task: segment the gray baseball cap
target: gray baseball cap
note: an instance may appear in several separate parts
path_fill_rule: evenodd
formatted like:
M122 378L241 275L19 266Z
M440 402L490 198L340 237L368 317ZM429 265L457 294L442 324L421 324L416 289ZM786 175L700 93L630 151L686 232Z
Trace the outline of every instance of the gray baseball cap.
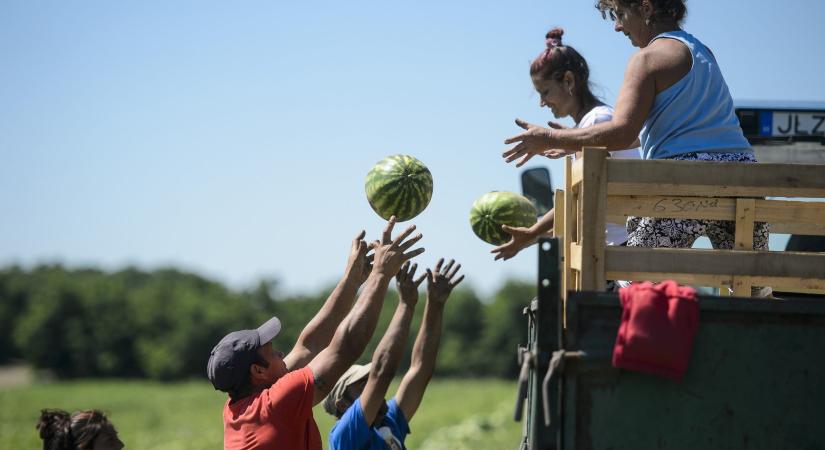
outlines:
M235 331L227 335L215 346L211 352L207 366L207 376L216 390L231 392L242 386L249 375L249 368L254 360L258 348L271 342L281 330L281 323L277 317L273 317L256 329Z

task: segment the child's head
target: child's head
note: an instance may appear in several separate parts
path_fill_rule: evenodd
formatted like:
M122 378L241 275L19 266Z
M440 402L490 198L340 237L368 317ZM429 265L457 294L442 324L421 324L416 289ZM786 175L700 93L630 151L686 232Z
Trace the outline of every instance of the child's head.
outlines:
M97 410L78 411L70 415L67 411L46 409L41 411L41 415L36 427L42 440L43 440L43 450L121 450L125 446L120 440L114 427L102 412Z
M540 97L541 105L549 107L557 118L571 116L581 108L598 103L589 86L589 70L586 60L572 47L562 44L563 28L554 28L547 33L545 42L547 47L531 64L530 73L533 84Z

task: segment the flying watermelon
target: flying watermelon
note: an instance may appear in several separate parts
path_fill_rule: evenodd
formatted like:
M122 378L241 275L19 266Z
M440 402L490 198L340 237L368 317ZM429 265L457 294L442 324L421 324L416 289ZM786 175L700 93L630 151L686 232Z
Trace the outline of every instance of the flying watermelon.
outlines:
M493 191L481 196L473 203L470 213L470 224L475 234L485 242L495 245L500 245L509 241L512 237L500 227L505 224L514 227L529 227L537 222L537 211L532 202L525 197L515 193L503 191Z
M433 181L430 171L422 162L412 156L404 155L394 155L379 161L369 172L366 177L365 190L370 205L379 216L387 220L394 214L398 222L410 220L422 212L428 205L432 197Z

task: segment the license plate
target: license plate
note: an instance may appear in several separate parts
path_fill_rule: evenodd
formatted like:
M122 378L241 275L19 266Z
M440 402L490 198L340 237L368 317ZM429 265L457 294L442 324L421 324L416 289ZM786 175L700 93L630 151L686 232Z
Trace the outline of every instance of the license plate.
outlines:
M825 111L807 112L779 111L769 112L763 111L760 115L760 136L773 137L787 137L814 136L825 137Z

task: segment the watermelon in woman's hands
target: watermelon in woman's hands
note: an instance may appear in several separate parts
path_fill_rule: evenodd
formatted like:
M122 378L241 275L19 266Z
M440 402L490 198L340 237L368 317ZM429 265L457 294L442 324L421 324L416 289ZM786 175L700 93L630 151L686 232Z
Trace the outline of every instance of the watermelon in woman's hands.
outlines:
M387 221L394 214L398 223L412 219L424 210L431 200L433 188L433 181L431 173L423 163L414 157L406 155L394 155L379 161L367 174L365 186L366 194L370 205L379 216Z
M493 191L482 196L473 203L470 213L470 224L475 234L485 242L495 245L501 245L508 242L512 236L502 230L502 225L507 225L513 227L529 227L537 222L537 212L532 202L525 197L511 192L501 191Z

